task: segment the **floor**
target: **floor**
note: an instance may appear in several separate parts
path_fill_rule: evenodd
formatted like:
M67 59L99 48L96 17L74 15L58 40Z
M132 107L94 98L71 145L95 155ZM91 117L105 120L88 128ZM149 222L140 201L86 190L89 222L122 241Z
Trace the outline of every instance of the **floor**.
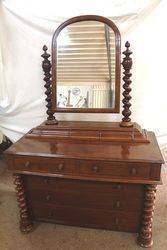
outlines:
M91 229L73 227L43 223L36 224L35 230L31 233L26 235L20 233L18 226L18 211L16 199L13 186L11 173L7 171L4 162L0 160L0 250L120 250L130 250L143 249L135 245L136 238L136 234ZM157 193L157 196L155 212L153 228L154 242L154 246L150 249L157 250L167 250L167 174L167 168L163 167L163 181L164 185L160 186Z

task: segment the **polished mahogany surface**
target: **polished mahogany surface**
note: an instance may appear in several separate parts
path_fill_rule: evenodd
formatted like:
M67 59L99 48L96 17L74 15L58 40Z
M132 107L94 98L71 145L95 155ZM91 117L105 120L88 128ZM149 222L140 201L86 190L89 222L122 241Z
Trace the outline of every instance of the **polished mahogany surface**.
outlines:
M113 142L120 142L118 143L125 142L134 143L136 142L141 143L141 142L145 143L149 143L148 135L146 130L142 129L137 123L130 123L134 126L127 127L123 127L120 123L116 122L99 122L77 121L60 121L56 124L52 125L53 124L47 125L47 121L46 121L35 128L31 129L25 136L30 138L47 139L53 139L58 140L63 138L67 140L72 140L74 139L80 141L86 140L93 141L102 142L106 141Z
M149 131L148 136L150 143L145 144L133 143L135 144L127 143L121 143L113 142L115 143L105 142L96 142L96 143L89 141L80 142L78 141L53 140L39 139L26 138L24 137L20 140L11 146L6 152L6 154L25 155L34 156L32 155L39 156L43 156L69 158L81 159L79 158L88 159L105 160L129 162L146 162L163 164L163 159L156 140L154 133L150 132Z

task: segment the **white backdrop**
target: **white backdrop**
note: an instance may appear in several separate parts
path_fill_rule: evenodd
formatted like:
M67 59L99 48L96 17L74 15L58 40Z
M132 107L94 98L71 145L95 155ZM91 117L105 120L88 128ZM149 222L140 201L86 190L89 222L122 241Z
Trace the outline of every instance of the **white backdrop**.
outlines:
M167 21L166 13L167 5L167 1L163 0L117 0L113 1L107 0L102 1L98 0L91 1L86 0L56 1L39 1L3 0L0 5L0 130L12 140L16 141L25 133L34 126L39 124L46 119L45 110L45 103L43 75L41 68L41 61L42 47L45 43L50 49L52 35L59 23L72 16L84 14L97 14L109 17L113 17L121 32L122 38L122 50L124 50L124 41L128 39L131 43L131 48L133 52L133 65L132 101L132 120L137 122L144 128L155 131L162 148L167 146L167 100L166 65L167 55L166 51L167 37L165 28ZM122 115L100 114L57 114L57 119L70 120L93 120L120 121ZM124 21L120 21L123 17Z

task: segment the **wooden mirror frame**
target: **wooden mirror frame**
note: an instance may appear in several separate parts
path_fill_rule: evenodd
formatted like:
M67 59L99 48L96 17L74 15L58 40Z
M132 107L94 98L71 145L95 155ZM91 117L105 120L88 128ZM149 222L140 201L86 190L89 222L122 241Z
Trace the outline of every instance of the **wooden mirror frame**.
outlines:
M53 113L59 112L80 113L119 113L120 111L120 82L121 60L121 36L119 31L117 27L112 21L107 18L101 16L95 15L82 15L84 16L79 16L69 19L61 24L56 30L53 35L52 42L52 74L51 95L51 109ZM58 108L57 105L57 99L56 95L57 91L57 38L60 32L67 26L74 23L80 22L83 21L95 21L100 22L106 24L114 31L115 37L115 46L116 50L115 61L115 107L113 108Z

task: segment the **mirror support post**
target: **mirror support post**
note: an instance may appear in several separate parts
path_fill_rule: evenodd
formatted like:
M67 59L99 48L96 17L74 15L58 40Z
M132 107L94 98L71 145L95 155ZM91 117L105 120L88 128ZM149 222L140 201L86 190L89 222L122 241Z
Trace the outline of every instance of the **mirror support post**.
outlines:
M45 83L44 87L46 88L45 95L46 93L46 99L45 99L47 103L46 105L47 109L46 113L48 114L46 124L56 124L59 122L55 119L54 112L52 110L51 90L51 87L52 83L50 79L51 77L51 73L50 73L52 65L51 64L50 59L49 61L50 54L48 53L47 52L48 49L46 45L44 45L43 48L44 53L40 56L45 59L43 60L42 65L42 66L44 74L44 79Z
M131 90L130 86L131 82L130 78L132 75L130 72L132 65L132 58L129 56L133 53L129 50L130 44L128 41L125 44L126 49L123 53L125 56L122 63L124 70L123 75L124 73L123 82L124 80L123 89L124 87L123 95L124 97L122 101L123 105L123 109L122 114L123 116L122 121L120 124L120 126L125 127L132 127L133 125L133 124L130 117L131 113L130 109L131 105L130 101L131 97L130 94Z

